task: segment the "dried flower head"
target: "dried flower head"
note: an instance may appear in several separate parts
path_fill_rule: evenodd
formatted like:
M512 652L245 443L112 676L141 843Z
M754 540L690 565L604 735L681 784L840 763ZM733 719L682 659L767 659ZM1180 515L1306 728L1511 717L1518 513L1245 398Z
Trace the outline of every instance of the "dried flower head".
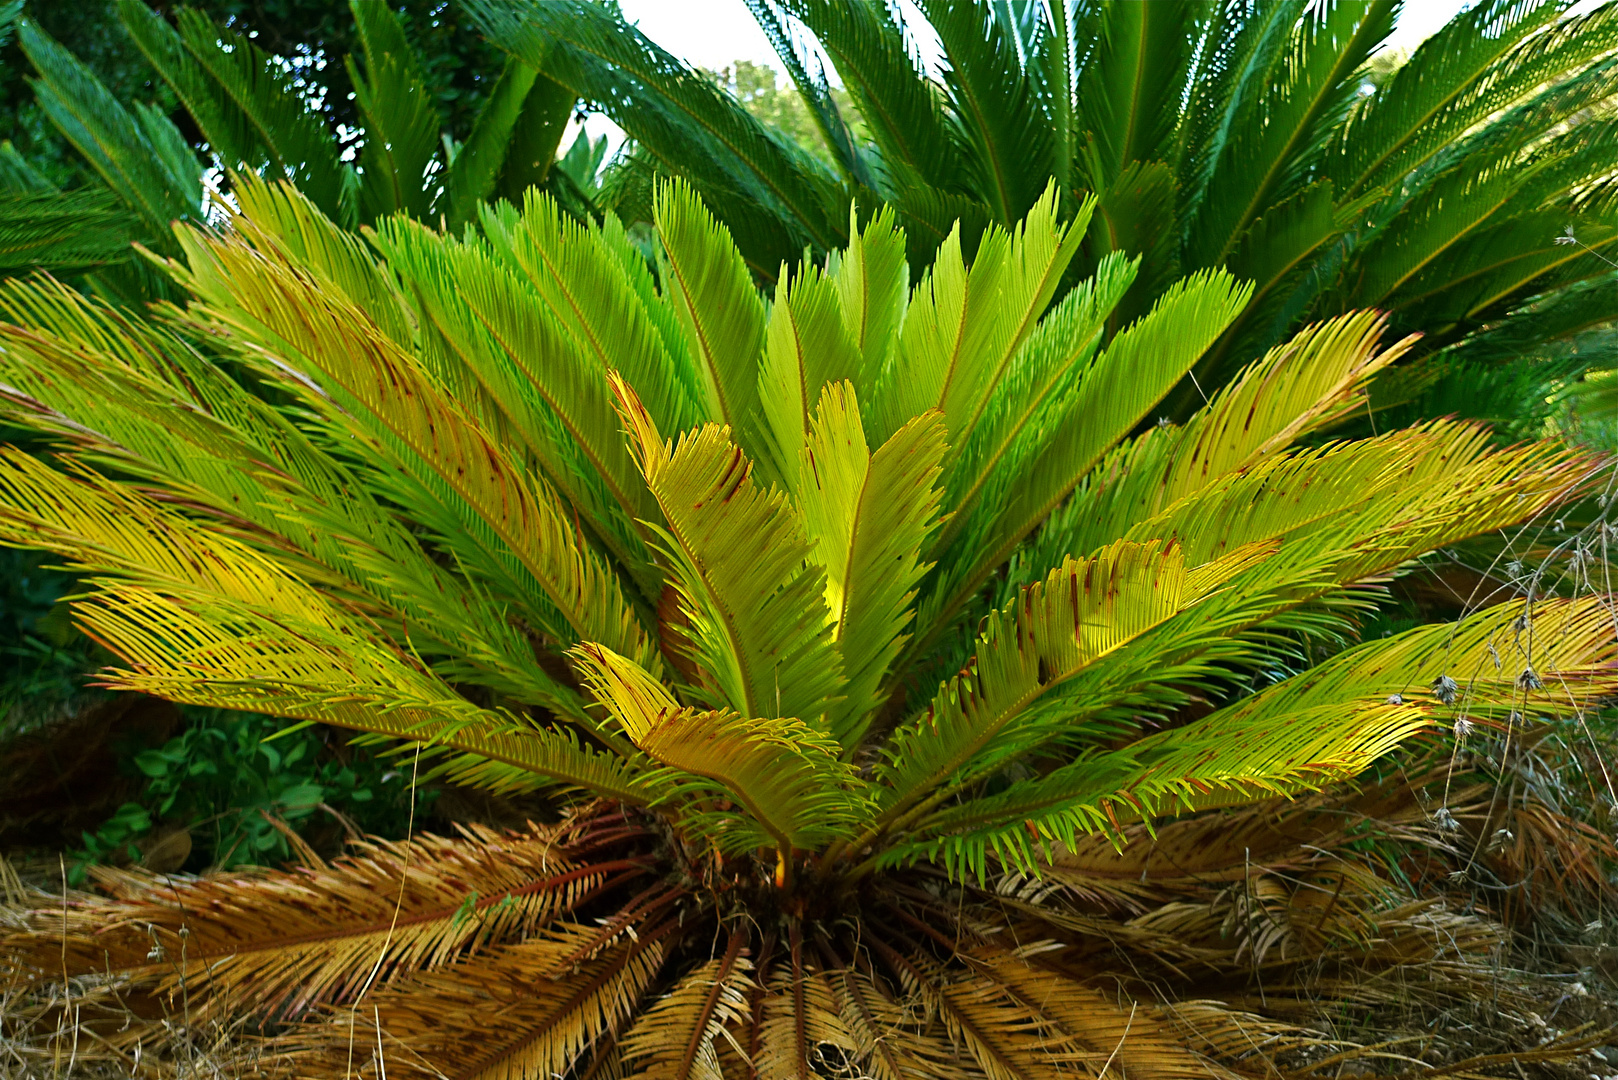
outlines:
M1516 680L1517 689L1526 691L1543 689L1543 681L1531 667L1525 667Z
M1459 690L1457 682L1446 674L1437 677L1431 685L1432 690L1442 703L1447 706L1454 704Z
M1458 718L1454 721L1453 728L1453 733L1457 739L1464 739L1474 731L1474 724L1467 718L1463 716Z
M1395 693L1386 698L1386 704L1391 705L1403 705L1406 701L1401 693Z
M1447 832L1455 832L1460 830L1460 824L1447 807L1440 807L1433 815L1432 821L1441 830Z

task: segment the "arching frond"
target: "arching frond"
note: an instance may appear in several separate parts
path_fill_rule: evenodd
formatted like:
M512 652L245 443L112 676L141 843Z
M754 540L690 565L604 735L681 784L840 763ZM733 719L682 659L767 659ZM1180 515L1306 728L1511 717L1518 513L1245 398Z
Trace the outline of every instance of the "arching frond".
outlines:
M470 560L512 599L542 597L551 610L531 609L549 633L564 640L581 637L615 644L628 655L649 657L647 636L608 567L583 546L556 507L553 495L531 479L414 361L352 306L323 293L310 282L274 265L239 242L222 240L190 251L197 288L214 302L208 313L231 326L273 362L323 380L322 388L342 410L344 421L404 460L411 487L439 500L463 533L446 526L440 533L462 558Z
M939 621L948 620L986 578L1071 491L1116 441L1137 424L1230 323L1245 302L1248 290L1221 273L1190 278L1159 302L1149 314L1124 332L1057 396L1044 405L1018 444L1006 453L977 504L965 513L950 548L941 554L937 583L923 602L919 624L929 643Z
M36 99L45 116L95 169L107 186L137 213L154 236L163 238L171 220L200 220L202 208L202 167L170 120L153 107L136 105L133 114L110 94L90 70L30 21L21 25L17 41L41 75L35 86Z
M812 550L797 509L777 490L764 490L751 475L751 463L720 427L711 424L681 437L677 445L665 442L631 388L615 374L624 421L644 473L669 525L664 539L684 625L680 630L703 681L697 692L715 708L729 707L744 716L793 716L819 729L844 681L834 648L824 597L825 573L807 560Z
M893 740L882 779L888 790L881 795L890 818L947 781L1023 711L1038 707L1040 696L1202 598L1218 584L1266 553L1240 550L1225 561L1192 567L1174 544L1116 544L1080 561L1069 560L1023 594L1011 609L989 615L966 673L942 687L926 712L902 726Z
M286 1054L286 1064L295 1070L340 1074L350 1068L358 1046L358 1063L369 1067L378 1029L386 1033L381 1051L388 1073L474 1080L563 1074L594 1047L608 1046L628 1025L637 1003L664 965L669 924L636 940L623 939L585 960L574 954L594 936L587 927L565 925L522 943L491 949L447 971L419 975L368 995L360 1009L337 1011L329 1022L299 1034L300 1047ZM490 1015L502 1018L497 1031L490 1030ZM373 1014L371 1030L364 1027L366 1012Z
M646 1011L624 1035L621 1046L626 1064L637 1069L638 1075L676 1080L723 1080L716 1043L723 1028L740 1022L752 984L747 975L748 962L738 954L745 937L735 933L723 957L715 959L686 975L672 990Z
M920 560L938 520L941 492L935 487L945 450L942 420L935 412L912 420L872 454L866 443L857 404L845 385L825 389L803 456L800 503L815 562L824 568L827 605L846 680L842 700L834 704L828 718L831 733L850 751L861 742L881 701L879 691L903 642L916 587L927 568Z
M716 220L687 185L676 183L660 187L653 210L663 242L665 288L684 333L686 348L696 370L698 395L704 418L730 427L741 441L749 438L758 419L758 359L764 342L765 310L736 248Z
M160 15L142 5L119 7L119 17L142 54L181 101L227 169L269 170L271 178L290 180L327 215L348 220L353 209L344 205L345 169L334 142L276 60L239 32L219 27L197 11L182 11L174 28Z
M360 114L364 118L367 136L361 151L361 197L372 217L402 211L423 218L431 207L431 192L424 182L437 149L440 121L432 94L416 54L407 43L399 18L387 5L351 1L350 8L364 56L363 72L351 54L344 60Z
M633 874L637 868L623 860L593 864L567 857L565 827L532 828L519 836L501 836L483 829L455 839L428 836L406 842L367 843L329 869L265 872L220 880L157 881L136 872L103 872L102 883L116 897L110 902L37 913L27 930L57 942L51 949L30 948L34 939L24 939L16 958L36 980L67 969L78 975L114 970L154 982L163 995L194 994L198 1020L233 998L290 1018L307 1016L327 1004L350 1001L373 985L386 985L413 972L440 969L507 937L531 934L563 916L615 874Z

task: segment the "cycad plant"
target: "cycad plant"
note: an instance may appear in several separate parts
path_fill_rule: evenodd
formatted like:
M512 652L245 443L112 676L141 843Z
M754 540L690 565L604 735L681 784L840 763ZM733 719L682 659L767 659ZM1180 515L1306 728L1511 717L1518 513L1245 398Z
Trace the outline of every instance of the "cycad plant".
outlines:
M1187 277L1103 346L1103 328L1136 272L1116 254L1046 311L1083 238L1092 203L1064 224L1051 191L1011 230L987 229L968 267L955 232L913 289L892 213L851 220L849 246L760 296L732 240L686 186L657 192L655 275L614 218L581 227L545 197L480 213L477 230L451 235L396 216L361 243L290 188L246 180L229 228L178 227L171 273L187 301L139 321L45 281L6 290L0 373L13 414L61 440L54 462L6 452L0 470L0 526L7 541L54 549L90 575L79 623L123 661L105 681L168 698L347 727L398 746L402 768L473 785L554 792L559 820L524 832L374 847L335 867L191 880L106 876L117 898L42 908L6 941L13 981L116 972L193 1023L246 1013L278 1032L267 1063L306 1075L802 1077L852 1070L889 1078L1097 1076L1110 1065L1161 1078L1226 1074L1280 1027L1207 1007L1132 1003L1090 981L1117 966L1096 940L1095 893L1046 870L1091 836L1125 840L1175 814L1305 792L1356 773L1408 735L1458 715L1510 734L1525 717L1578 706L1618 685L1611 625L1600 599L1508 604L1350 649L1299 677L1259 688L1254 671L1295 636L1343 625L1406 560L1459 538L1530 519L1589 480L1597 462L1549 443L1491 450L1484 431L1449 421L1301 450L1297 440L1364 404L1363 385L1410 344L1380 348L1384 319L1360 312L1311 326L1246 369L1183 424L1138 425L1243 311L1251 290L1219 270ZM1181 910L1179 940L1202 965L1220 953ZM1316 964L1332 908L1308 897Z
M807 250L829 252L848 241L843 210L850 197L894 206L919 270L959 218L968 250L986 225L1020 221L1054 177L1072 215L1087 191L1099 201L1077 265L1087 274L1111 251L1142 257L1139 279L1108 330L1118 331L1186 273L1219 267L1255 284L1251 301L1197 367L1202 382L1219 382L1309 321L1364 307L1387 310L1396 332L1422 331L1426 352L1476 334L1513 339L1519 352L1618 316L1609 266L1594 255L1613 243L1615 127L1610 106L1618 85L1618 4L1567 17L1565 0L1479 0L1396 65L1372 56L1395 26L1398 0L1068 0L1005 4L978 0L920 0L909 17L897 5L816 0L748 0L817 121L832 165L799 150L603 6L584 2L465 0L493 43L544 71L621 125L635 143L621 189L659 173L687 177L728 225L753 270L768 281ZM858 113L840 111L819 57L827 58ZM936 41L940 75L923 66L918 37ZM1188 380L1175 415L1200 398ZM1570 228L1585 246L1557 243Z

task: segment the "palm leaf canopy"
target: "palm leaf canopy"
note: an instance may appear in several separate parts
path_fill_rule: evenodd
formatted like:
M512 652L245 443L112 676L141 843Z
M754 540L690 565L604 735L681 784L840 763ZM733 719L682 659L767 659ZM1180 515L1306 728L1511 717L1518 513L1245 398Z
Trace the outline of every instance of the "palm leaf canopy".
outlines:
M78 622L120 659L104 681L168 698L336 725L400 747L424 772L502 790L552 789L571 815L533 836L397 846L316 878L259 877L216 903L206 881L56 915L12 943L22 977L114 965L183 990L199 1014L245 1003L284 1018L363 994L416 1061L469 1076L546 1075L638 1060L657 1075L735 1075L739 1053L769 1076L809 1075L808 1048L828 1043L889 1076L927 1074L961 1045L961 1076L1047 1076L1059 1061L1099 1063L1117 1032L1091 1047L1061 976L994 938L947 962L898 931L850 960L835 913L863 903L874 920L922 868L966 889L1043 866L1086 834L1109 836L1186 811L1308 791L1358 772L1402 740L1463 708L1484 723L1613 690L1615 645L1595 600L1491 607L1460 624L1370 642L1332 664L1246 697L1237 688L1289 638L1343 625L1401 565L1454 540L1528 520L1585 483L1599 463L1549 443L1494 450L1481 428L1443 421L1350 442L1299 441L1365 405L1365 384L1410 345L1383 346L1385 318L1358 312L1315 324L1246 367L1183 424L1152 424L1158 403L1252 304L1252 289L1219 269L1190 275L1105 341L1140 262L1114 253L1046 310L1082 245L1096 202L1067 218L1053 186L1012 229L986 228L968 260L960 228L947 231L934 267L912 285L894 213L850 218L848 247L758 293L733 238L683 182L657 190L655 267L613 218L581 226L544 195L480 212L475 229L448 234L396 214L359 239L289 185L246 179L237 216L214 229L179 224L165 269L185 298L141 320L44 279L0 295L0 376L10 416L55 437L55 459L0 455L0 536L55 551L87 575ZM342 1024L287 1035L299 1069L342 1073ZM1140 1068L1189 1077L1203 1067L1144 1015ZM890 1040L926 1003L940 1033ZM321 897L340 887L399 898L340 904ZM621 897L599 926L582 921L592 897ZM1193 722L1180 708L1196 696L1220 706ZM370 976L343 967L375 949Z
M86 66L29 20L21 22L19 44L38 74L33 86L42 112L85 161L92 180L83 190L59 192L8 147L9 166L0 170L0 237L6 237L5 273L30 268L96 270L96 291L130 303L163 295L163 282L129 259L132 239L167 254L178 254L168 228L174 220L204 220L212 203L202 181L208 165L224 172L223 185L238 171L293 181L326 216L352 229L398 211L461 224L489 197L518 198L529 185L573 190L571 176L549 169L574 102L572 93L516 59L490 75L490 92L468 130L446 131L423 69L424 60L408 41L399 16L385 4L354 1L350 6L362 52L342 59L354 85L362 132L356 156L313 101L290 62L265 52L245 32L216 24L197 12L181 8L171 21L141 2L120 3L116 12L137 49L175 96L200 137L200 146L190 145L172 120L150 105L117 101ZM4 36L21 5L0 9L0 36Z
M750 0L750 6L816 120L833 166L803 153L635 29L584 0L467 0L492 42L550 74L623 127L633 143L611 188L631 213L652 174L685 176L732 229L746 262L767 281L809 249L824 254L851 242L839 210L850 198L893 205L918 272L959 219L968 254L991 223L1007 229L1025 216L1053 177L1069 220L1094 196L1096 217L1064 288L1093 271L1111 251L1140 257L1140 275L1108 328L1112 334L1149 309L1170 283L1197 270L1224 269L1253 284L1253 299L1197 365L1198 378L1219 383L1307 322L1370 306L1388 311L1396 332L1423 331L1428 351L1520 323L1531 345L1566 334L1521 309L1612 273L1602 254L1615 241L1611 99L1618 86L1618 6L1608 3L1569 17L1565 0L1481 0L1401 60L1377 54L1399 12L1399 0L1193 0L999 3L988 0L927 0L912 8L828 0ZM829 89L834 75L853 101L854 115L841 113ZM1200 398L1188 380L1172 410L1181 419ZM937 64L928 68L915 42L936 41ZM1599 324L1618 314L1610 305L1592 317Z

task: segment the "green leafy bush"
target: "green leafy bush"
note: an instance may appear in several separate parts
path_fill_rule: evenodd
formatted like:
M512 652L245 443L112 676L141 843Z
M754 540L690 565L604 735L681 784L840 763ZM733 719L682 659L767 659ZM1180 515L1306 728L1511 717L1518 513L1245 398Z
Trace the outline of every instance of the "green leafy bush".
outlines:
M182 865L187 869L281 863L295 857L287 831L310 837L322 830L340 835L346 831L403 835L410 810L409 768L360 749L339 747L335 754L319 731L299 727L277 736L282 723L269 717L220 710L192 710L193 724L165 745L135 754L129 764L147 779L140 800L126 803L95 832L86 832L69 877L82 882L92 864L141 861L149 849L144 845L165 831L188 830L193 844Z

